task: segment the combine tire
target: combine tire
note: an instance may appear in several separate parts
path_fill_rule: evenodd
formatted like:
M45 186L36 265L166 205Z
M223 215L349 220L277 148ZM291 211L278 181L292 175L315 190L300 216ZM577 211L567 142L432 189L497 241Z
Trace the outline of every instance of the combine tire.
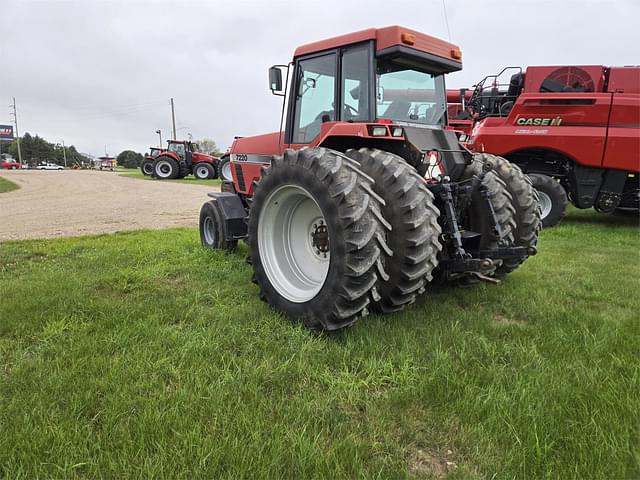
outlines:
M154 160L153 165L153 172L156 177L160 179L174 179L178 178L180 173L178 164L173 158L165 156L159 156Z
M221 180L231 182L233 181L230 161L230 157L223 157L218 164L218 174Z
M207 179L213 179L217 178L216 172L214 167L210 164L206 163L198 163L193 168L193 175L198 179L204 180Z
M550 176L542 174L529 174L533 186L538 192L540 201L542 225L544 227L550 227L559 223L566 214L566 209L568 204L567 195L561 184Z
M234 250L237 246L237 240L225 241L226 235L224 221L217 202L212 200L204 203L200 210L199 225L201 243L204 247L212 249L220 249L229 251Z
M488 162L492 165L494 173L498 175L504 183L507 190L511 196L515 214L514 246L530 248L535 248L541 226L541 211L537 192L533 187L531 181L518 166L499 156L481 153L474 155L474 161L481 165ZM496 271L496 277L502 277L513 271L527 259L528 255L520 258L504 260L502 265Z
M154 175L153 174L153 160L144 160L141 165L140 169L143 175L148 176Z
M384 199L385 205L382 209L382 214L392 227L386 239L391 252L382 251L382 259L388 278L379 278L378 291L381 298L373 306L379 312L387 313L397 311L414 302L418 294L422 293L426 284L432 280L432 272L437 264L437 256L442 248L439 242L441 229L438 223L439 211L434 205L432 193L427 189L424 180L414 169L401 158L391 153L375 149L363 148L357 150L347 150L347 155L358 162L363 172L373 178L374 182L373 190Z
M259 286L261 298L293 319L299 319L311 330L336 330L350 325L367 312L370 302L380 300L375 287L379 276L386 277L380 256L382 250L388 250L384 239L385 231L389 226L384 220L380 210L384 202L372 189L372 180L361 171L357 163L341 153L320 147L313 147L300 150L286 150L282 157L274 157L271 166L263 170L263 174L256 186L249 213L248 238L250 261L254 270L254 282Z

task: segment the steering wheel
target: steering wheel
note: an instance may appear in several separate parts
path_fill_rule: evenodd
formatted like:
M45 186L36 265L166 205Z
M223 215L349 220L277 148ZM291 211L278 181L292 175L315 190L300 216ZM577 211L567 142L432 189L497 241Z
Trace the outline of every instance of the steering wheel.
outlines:
M357 117L359 114L358 110L356 109L352 106L346 103L344 105L344 116L347 117L347 116L351 118Z

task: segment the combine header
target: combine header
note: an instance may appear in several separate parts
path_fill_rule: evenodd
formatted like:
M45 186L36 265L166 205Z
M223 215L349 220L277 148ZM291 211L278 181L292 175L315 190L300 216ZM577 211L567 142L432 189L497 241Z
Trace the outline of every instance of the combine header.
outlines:
M271 92L283 96L284 130L275 133L235 139L229 151L232 179L202 207L200 218L201 242L211 248L233 249L240 238L248 244L256 283L263 300L314 330L334 330L350 325L369 311L396 312L415 301L429 282L497 282L534 253L540 224L538 204L534 189L519 168L500 158L475 157L458 143L455 133L444 128L448 120L444 75L462 68L460 49L454 45L400 26L365 30L298 47L289 65L271 67L269 74Z

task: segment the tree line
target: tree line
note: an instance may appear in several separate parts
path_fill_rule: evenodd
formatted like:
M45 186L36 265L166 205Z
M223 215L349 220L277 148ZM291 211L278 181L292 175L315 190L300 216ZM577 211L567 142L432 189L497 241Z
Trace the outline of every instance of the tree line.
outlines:
M23 162L32 166L46 162L55 163L59 165L64 165L64 157L66 153L67 165L72 166L76 164L80 166L92 160L88 157L78 151L74 145L62 147L62 144L55 144L47 141L41 137L25 133L20 139L20 148ZM18 153L17 140L2 144L2 153L7 153L16 159L19 158Z

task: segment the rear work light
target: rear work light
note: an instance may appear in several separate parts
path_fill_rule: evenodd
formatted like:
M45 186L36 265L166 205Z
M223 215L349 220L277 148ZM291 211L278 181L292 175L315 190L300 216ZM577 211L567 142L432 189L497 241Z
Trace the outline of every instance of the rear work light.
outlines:
M384 126L371 126L370 128L370 132L372 136L387 136L387 128Z
M403 133L403 131L402 127L393 127L392 130L392 136L395 137L402 137Z

